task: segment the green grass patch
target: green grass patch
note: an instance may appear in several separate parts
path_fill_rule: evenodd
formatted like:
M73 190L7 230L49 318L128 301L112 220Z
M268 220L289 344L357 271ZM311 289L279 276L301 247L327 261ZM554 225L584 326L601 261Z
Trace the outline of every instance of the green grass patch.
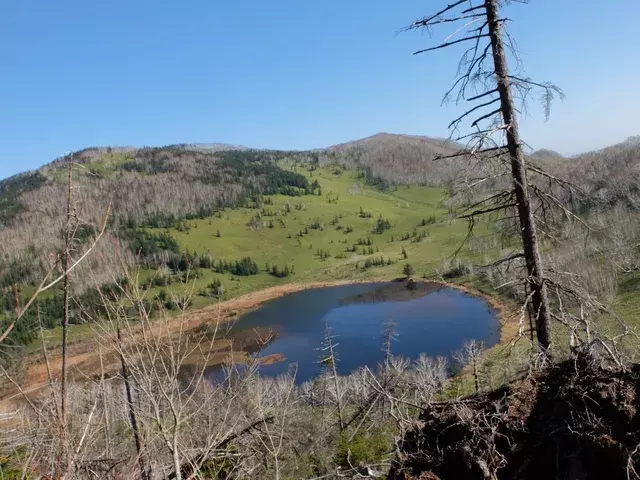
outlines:
M452 255L462 243L467 233L467 223L450 219L450 213L441 203L447 198L445 189L419 186L403 187L382 191L362 183L354 172L344 172L336 176L332 170L319 169L309 172L297 166L296 171L320 183L323 194L292 197L279 195L269 196L264 208L243 208L226 210L214 217L187 221L189 229L148 229L155 232L167 232L177 240L181 251L209 254L216 260L232 261L248 256L259 264L260 274L243 277L216 273L209 269L201 269L199 278L195 279L195 292L204 289L217 278L224 284L227 298L284 283L351 279L372 280L402 276L403 264L410 263L418 276L432 274L444 259ZM295 267L295 274L282 280L267 273L267 266ZM362 268L366 260L381 258L392 261L391 265ZM382 216L392 227L380 234L374 233L374 227ZM176 293L184 289L184 284L176 283L164 288ZM475 256L465 245L460 254L468 259ZM371 245L358 245L353 249L359 240L371 241ZM194 306L206 304L207 300L199 298ZM415 241L415 233L425 236L419 242ZM431 223L421 226L423 218L429 218ZM151 293L156 295L160 289L156 286ZM407 254L406 260L402 253L403 247Z
M107 325L92 323L88 324L69 325L68 334L68 338L69 344L80 342L85 339L94 337L97 331L102 331ZM59 348L62 344L62 326L59 326L52 329L45 330L43 334L45 343L48 349L53 348ZM30 343L27 347L27 353L35 353L40 351L42 347L42 343L39 337L39 339Z

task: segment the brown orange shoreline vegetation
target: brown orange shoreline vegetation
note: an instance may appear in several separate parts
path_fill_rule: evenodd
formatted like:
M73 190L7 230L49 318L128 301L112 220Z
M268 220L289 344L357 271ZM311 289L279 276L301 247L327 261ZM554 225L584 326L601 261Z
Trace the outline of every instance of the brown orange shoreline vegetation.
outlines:
M222 326L259 307L265 302L293 293L310 289L371 282L371 280L339 280L327 282L292 283L267 288L194 310L178 316L165 319L151 327L169 336L198 328L207 324ZM109 350L104 346L114 342L103 342L111 334L97 334L70 346L67 359L71 377L76 381L82 381L98 376L102 371L111 376L118 372L119 366L114 347ZM514 338L518 331L518 308L470 286L430 280L424 282L457 289L468 294L484 299L491 308L495 310L501 325L500 345L506 345ZM32 354L25 367L19 386L25 394L34 395L48 384L48 376L47 365L41 354ZM209 366L219 365L229 361L240 363L246 359L246 353L241 351L232 351L229 339L219 339L212 347L207 362ZM49 368L54 379L60 375L60 350L48 351ZM4 401L23 395L15 388L8 388L0 396ZM266 364L286 360L277 354L260 359ZM101 351L98 355L97 340L101 340ZM194 356L193 364L198 362ZM139 328L133 331L139 333ZM389 281L394 279L380 280Z

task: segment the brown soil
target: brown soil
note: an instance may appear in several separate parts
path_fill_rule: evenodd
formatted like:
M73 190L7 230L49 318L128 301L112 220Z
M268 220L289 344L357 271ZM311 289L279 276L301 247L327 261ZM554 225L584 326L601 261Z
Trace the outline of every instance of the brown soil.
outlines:
M358 281L342 280L329 282L294 283L269 288L243 295L239 297L188 312L183 316L172 318L151 328L173 336L181 331L188 331L205 324L209 325L224 324L258 307L266 301L307 289L361 283ZM96 336L69 346L68 361L70 377L77 380L93 377L99 374L101 369ZM441 285L459 289L467 293L484 298L497 312L502 323L501 339L506 343L512 339L518 328L515 312L490 296L471 288L458 285L445 283ZM48 384L48 376L47 367L41 355L33 355L26 367L20 383L24 391L35 392ZM110 337L103 334L101 339L104 368L107 374L117 372L118 362L113 349L109 350L104 346L114 343L107 341ZM215 365L229 360L229 350L222 342L214 345L216 353L211 355L208 364ZM48 353L53 377L58 377L60 373L60 351L53 351ZM5 398L19 394L13 387L0 392L0 397ZM242 352L234 351L233 360L241 360Z
M501 480L566 479L579 480L602 479L639 479L640 470L640 417L638 404L640 389L640 364L627 369L606 369L597 366L584 355L575 359L559 364L544 372L524 378L498 390L461 400L435 404L423 412L419 421L407 433L401 447L402 453L389 476L389 480L450 480L492 479Z
M336 281L332 282L295 283L273 287L243 295L229 300L187 312L184 316L172 318L153 327L156 331L160 330L169 335L176 334L180 331L188 331L205 324L226 323L245 313L258 307L266 301L306 289L343 285L357 282L351 281ZM93 377L101 372L97 346L98 337L95 336L69 346L68 361L70 377L77 380ZM20 385L24 392L34 393L48 384L48 375L47 366L41 354L34 354L30 359L21 378ZM108 352L103 346L110 344L108 336L100 338L103 349L103 363L106 373L117 371L118 361L112 349ZM52 376L58 378L61 370L60 351L53 351L48 353ZM209 365L220 364L229 359L229 353L225 353L224 345L216 343L215 348L220 351L210 357ZM10 398L21 394L10 385L0 393L1 398ZM241 352L233 352L233 361L240 360L245 355Z

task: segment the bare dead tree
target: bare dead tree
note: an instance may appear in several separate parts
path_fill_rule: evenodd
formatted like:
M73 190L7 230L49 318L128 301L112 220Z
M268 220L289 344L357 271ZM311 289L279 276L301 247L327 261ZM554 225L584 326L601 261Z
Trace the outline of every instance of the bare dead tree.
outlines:
M454 353L454 359L463 367L468 365L471 367L474 380L475 393L479 393L481 388L480 381L480 373L479 373L481 357L483 346L482 342L474 340L467 340L459 351Z
M29 309L41 294L57 285L66 278L66 276L78 267L89 255L94 250L105 233L111 212L111 201L109 201L103 220L101 229L91 245L58 276L52 279L56 271L60 266L62 258L58 257L49 264L46 272L43 276L35 291L23 305L18 293L17 285L13 286L16 299L15 317L6 329L0 335L0 343L1 345L14 328L17 323L21 320Z
M412 371L411 383L414 388L414 395L418 404L428 404L436 393L441 391L442 387L448 376L448 367L446 358L442 357L431 358L422 353L415 362Z
M112 305L110 300L106 298L98 285L97 290L104 306L108 322L115 325L115 335L116 348L120 363L120 371L124 385L128 417L137 454L137 457L141 480L149 480L151 476L151 472L146 465L144 448L143 449L139 424L135 410L131 382L128 365L125 357L121 324L121 317L117 311L112 316Z
M445 100L453 99L457 102L470 102L474 105L449 124L454 141L467 141L467 147L452 155L440 156L440 159L467 157L481 173L468 181L474 186L504 177L506 168L511 179L511 188L485 197L469 206L463 218L470 220L470 234L477 216L488 214L515 211L513 218L517 220L522 250L510 259L523 258L526 266L525 281L531 294L531 303L535 318L537 341L542 352L548 353L551 343L550 321L552 317L536 224L536 213L550 204L562 207L554 198L534 185L528 178L528 173L532 172L555 181L561 182L527 163L518 125L516 99L524 102L536 88L541 90L545 116L549 115L551 102L556 94L562 96L561 90L549 83L539 82L510 73L507 63L507 49L517 60L517 53L513 39L504 28L508 19L500 15L502 4L499 0L457 0L436 13L411 24L408 30L423 29L452 24L459 28L441 44L414 53L419 54L462 44L472 44L462 56L454 84L445 96ZM462 123L470 121L472 133L463 135L457 134ZM532 194L537 197L538 205L532 200Z
M392 320L388 320L384 325L382 340L382 347L384 355L385 355L383 367L383 385L387 388L389 381L389 372L391 367L392 355L393 357L392 346L393 342L397 339L397 323ZM383 400L382 405L382 413L383 419L385 414L385 403Z
M262 425L265 435L258 437L260 442L267 452L273 458L275 471L274 476L275 480L280 480L281 476L281 461L280 457L283 449L286 426L288 421L288 417L293 409L293 400L295 388L295 379L297 372L297 365L294 365L290 370L287 375L279 378L274 383L278 393L273 396L277 399L276 403L281 412L277 417L264 408L259 408L262 419ZM269 425L275 422L274 429Z
M345 426L343 415L342 400L342 395L340 385L340 379L337 370L337 365L338 357L336 348L340 345L334 341L336 337L332 333L331 329L327 323L325 328L324 339L321 349L321 358L320 362L323 369L326 373L327 378L333 381L334 385L337 409L340 428L342 431Z
M60 427L61 443L63 448L61 465L64 465L64 475L60 471L57 477L62 478L68 473L71 466L67 443L67 374L67 356L69 317L69 306L70 278L69 271L72 242L77 226L77 218L72 208L72 163L70 158L68 161L68 168L66 210L66 221L64 247L63 311L62 330L62 355L61 360L62 364L61 373L61 422Z

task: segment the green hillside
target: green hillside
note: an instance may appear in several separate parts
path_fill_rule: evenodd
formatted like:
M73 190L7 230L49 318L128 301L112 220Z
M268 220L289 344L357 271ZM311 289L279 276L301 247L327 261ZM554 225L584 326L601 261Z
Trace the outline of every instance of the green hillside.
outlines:
M38 170L0 181L0 204L4 205L0 233L0 327L10 325L15 315L15 289L25 302L43 277L52 259L57 259L55 272L60 276L63 251L67 165L72 164L74 240L70 255L77 259L99 234L108 203L111 207L106 234L89 257L72 274L71 337L83 338L87 330L83 324L103 317L95 285L116 294L113 282L120 282L134 271L151 306L173 310L187 291L193 291L192 308L268 286L292 282L356 279L392 278L400 276L405 264L410 263L417 275L430 274L464 242L466 225L454 220L445 204L452 165L433 161L435 154L449 151L443 142L421 137L378 135L362 141L322 150L303 152L175 146L156 148L89 148L53 162ZM40 324L51 331L46 335L55 343L62 313L62 292L55 288L42 295L6 339L8 357L17 357L23 346L36 343ZM414 169L401 168L404 178L396 168L400 157ZM423 172L410 178L405 175L414 170Z
M401 276L405 265L410 264L416 277L468 273L467 265L485 265L514 251L517 232L510 223L487 217L475 226L474 238L465 243L468 225L455 211L489 194L496 186L486 182L475 198L468 198L454 179L467 173L457 161L433 162L434 155L451 146L432 139L383 134L323 150L301 152L173 146L158 148L88 148L35 171L0 181L2 213L0 235L0 326L9 324L15 313L14 284L24 302L40 280L50 255L62 252L67 161L73 161L74 204L78 213L78 228L72 256L76 259L98 233L108 201L113 202L106 237L73 275L71 339L82 339L92 328L84 324L103 315L94 287L110 288L111 282L122 281L126 269L145 290L150 306L172 312L184 301L185 292L192 292L191 309L267 287L294 282L390 279ZM633 165L637 147L624 144L566 162L554 162L554 167L583 186L576 196L561 199L593 225L579 249L571 238L583 238L584 232L574 231L559 218L545 237L543 253L555 272L575 272L590 292L614 307L632 326L636 324L637 223L635 219L636 189L619 182L615 187L587 172L599 172L605 160L612 165ZM8 356L17 358L25 345L37 348L38 331L37 308L53 346L58 342L62 303L61 290L48 290L6 340ZM499 293L518 297L515 270L499 264L466 279L485 286L507 285ZM454 207L449 192L460 193Z
M155 234L167 233L177 240L181 252L209 256L215 261L229 261L249 257L258 264L260 272L256 275L243 276L217 273L211 268L191 268L191 278L195 277L195 291L202 293L195 301L201 305L211 300L203 295L217 278L224 287L224 298L290 281L318 281L340 279L364 279L401 277L404 264L410 263L419 275L433 275L444 259L451 256L464 241L467 227L464 221L454 220L443 203L447 197L443 188L415 186L400 186L383 191L363 183L356 172L306 166L295 168L311 181L319 181L321 194L294 198L281 195L267 196L252 208L227 209L211 217L188 221L176 228L146 230ZM279 278L266 271L267 265L293 268L295 273L286 278ZM180 292L185 287L178 282L166 287L168 291ZM385 264L367 266L367 261L378 261L382 258ZM167 274L146 270L144 277ZM378 221L390 227L382 231L377 229ZM471 253L465 245L462 255L468 257ZM164 287L156 287L151 291L156 294Z

